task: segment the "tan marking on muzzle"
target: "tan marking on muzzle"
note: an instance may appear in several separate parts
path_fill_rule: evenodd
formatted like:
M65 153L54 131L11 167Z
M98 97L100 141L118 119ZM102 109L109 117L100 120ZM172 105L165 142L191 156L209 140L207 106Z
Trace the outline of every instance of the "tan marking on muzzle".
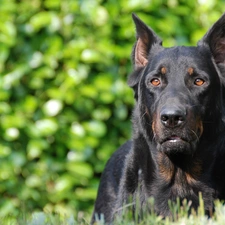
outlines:
M203 133L204 129L203 126L202 121L199 121L198 125L197 123L197 128L199 132L199 139Z
M145 106L145 115L146 113L149 117L150 116L149 113L147 106Z
M157 128L156 125L157 125L156 122L156 117L158 117L154 114L153 113L152 122L152 129L154 136L156 133Z
M152 122L152 130L155 135L155 122Z

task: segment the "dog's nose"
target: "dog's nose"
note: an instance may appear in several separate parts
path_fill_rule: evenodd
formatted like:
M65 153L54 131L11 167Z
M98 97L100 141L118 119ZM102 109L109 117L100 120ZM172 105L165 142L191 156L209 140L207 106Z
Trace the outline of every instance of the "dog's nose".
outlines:
M166 108L161 111L160 118L163 125L170 128L174 128L182 125L183 124L184 124L186 117L186 111L181 109L175 108L169 107L171 108Z

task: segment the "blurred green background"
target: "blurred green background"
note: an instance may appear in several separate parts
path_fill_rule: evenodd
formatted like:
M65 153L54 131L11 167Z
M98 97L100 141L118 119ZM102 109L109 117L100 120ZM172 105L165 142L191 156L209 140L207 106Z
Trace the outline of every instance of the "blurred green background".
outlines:
M130 14L134 12L157 32L164 41L164 46L195 44L221 15L225 9L225 1L207 0L119 0L42 0L0 0L0 197L0 216L5 216L9 214L16 215L24 208L31 212L38 210L68 214L76 212L89 212L93 209L93 205L101 173L107 160L117 147L131 137L131 125L130 120L132 108L134 102L132 90L126 84L127 77L131 71L130 55L135 38L135 30Z

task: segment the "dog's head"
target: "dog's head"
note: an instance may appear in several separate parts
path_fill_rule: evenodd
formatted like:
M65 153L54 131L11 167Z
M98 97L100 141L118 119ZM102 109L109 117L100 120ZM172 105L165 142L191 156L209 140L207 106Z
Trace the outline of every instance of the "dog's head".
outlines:
M134 72L129 76L128 84L134 89L136 102L136 108L134 112L134 125L145 137L148 141L153 142L157 145L158 150L162 151L168 154L180 153L193 154L201 140L213 137L219 132L220 126L222 119L222 100L223 78L221 74L224 70L225 60L225 13L213 26L197 45L197 47L181 47L163 48L161 39L137 17L133 14L133 19L136 25L137 39L133 49L132 58L134 66Z

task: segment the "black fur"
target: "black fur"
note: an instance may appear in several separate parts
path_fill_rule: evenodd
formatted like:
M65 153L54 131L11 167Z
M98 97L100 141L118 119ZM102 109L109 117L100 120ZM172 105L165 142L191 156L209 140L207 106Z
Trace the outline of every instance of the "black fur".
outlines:
M121 208L132 198L135 205L137 195L143 208L145 206L149 197L155 197L155 209L158 214L164 216L171 216L168 200L174 201L178 198L191 201L191 207L195 209L199 206L199 192L202 193L206 213L210 214L213 210L213 203L216 198L225 200L225 122L224 118L225 90L225 13L198 43L197 47L178 47L166 48L162 47L162 42L158 36L140 20L137 16L133 15L133 19L136 25L137 41L134 46L132 56L134 71L128 79L128 85L134 89L136 103L133 113L133 139L117 150L108 162L102 176L93 216L92 223L103 214L107 223L111 223L116 215L120 214Z

